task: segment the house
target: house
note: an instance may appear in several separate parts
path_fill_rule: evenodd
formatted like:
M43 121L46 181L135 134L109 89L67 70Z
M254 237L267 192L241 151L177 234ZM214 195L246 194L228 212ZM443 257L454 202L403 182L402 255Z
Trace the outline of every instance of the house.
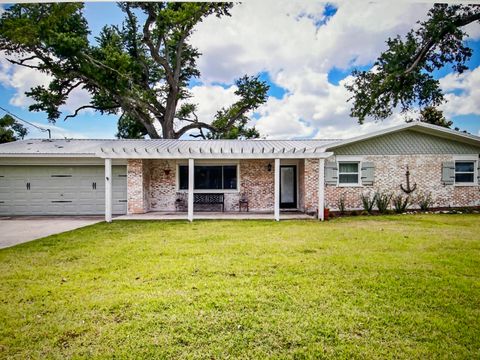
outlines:
M155 212L184 212L190 221L198 210L238 212L241 200L247 203L249 212L268 213L278 221L282 210L291 210L316 215L323 220L323 208L337 209L341 197L347 209L362 209L360 195L375 191L402 192L400 185L406 187L406 174L408 169L411 194L431 193L434 207L463 207L480 205L479 165L480 137L423 123L410 123L346 140L42 140L25 140L0 145L0 215L74 215L105 214L106 221L111 221L113 215Z

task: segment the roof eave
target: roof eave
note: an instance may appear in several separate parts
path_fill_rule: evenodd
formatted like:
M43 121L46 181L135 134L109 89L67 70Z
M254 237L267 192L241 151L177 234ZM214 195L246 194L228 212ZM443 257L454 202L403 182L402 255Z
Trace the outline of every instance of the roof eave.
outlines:
M268 159L325 159L332 156L334 152L321 152L320 151L313 153L305 153L301 152L293 153L272 153L252 154L246 153L240 154L232 153L194 153L162 154L149 153L141 154L138 153L134 154L108 153L97 154L99 158L122 159L166 159L164 160L176 159L214 160L225 159L243 160Z

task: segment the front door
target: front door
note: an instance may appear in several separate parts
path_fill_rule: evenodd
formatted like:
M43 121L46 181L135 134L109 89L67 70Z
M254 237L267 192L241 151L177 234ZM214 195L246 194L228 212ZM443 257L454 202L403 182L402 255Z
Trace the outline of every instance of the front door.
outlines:
M296 165L282 165L280 168L280 208L297 208L297 195L296 172Z

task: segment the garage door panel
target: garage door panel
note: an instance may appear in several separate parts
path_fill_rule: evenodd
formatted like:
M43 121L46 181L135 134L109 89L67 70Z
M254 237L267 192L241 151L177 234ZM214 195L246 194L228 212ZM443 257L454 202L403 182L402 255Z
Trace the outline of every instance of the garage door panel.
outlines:
M105 201L104 170L103 166L0 166L0 215L64 215L103 214ZM112 170L113 190L113 213L118 214L126 214L126 203L117 203L118 201L126 199L126 166L114 166ZM27 183L30 183L30 190L27 190Z

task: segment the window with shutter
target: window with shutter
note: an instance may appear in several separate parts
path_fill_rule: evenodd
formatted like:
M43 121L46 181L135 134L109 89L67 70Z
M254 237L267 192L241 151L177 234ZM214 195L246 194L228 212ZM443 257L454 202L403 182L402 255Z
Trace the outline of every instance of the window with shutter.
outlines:
M359 185L360 176L359 171L359 162L338 162L338 186L355 186Z

